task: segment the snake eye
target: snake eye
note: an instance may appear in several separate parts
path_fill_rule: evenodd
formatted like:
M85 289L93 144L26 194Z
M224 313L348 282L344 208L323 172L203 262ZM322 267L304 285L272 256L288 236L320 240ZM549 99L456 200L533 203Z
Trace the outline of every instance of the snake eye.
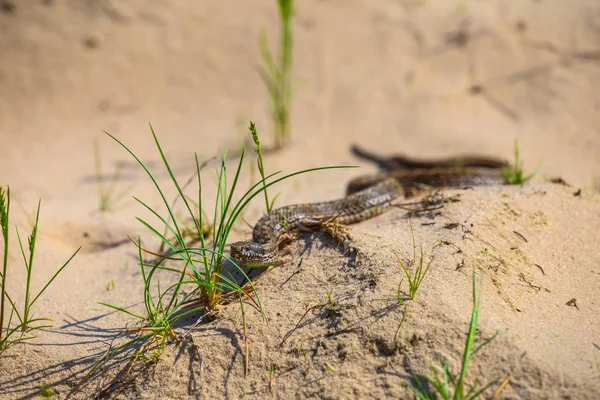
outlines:
M250 251L250 246L249 245L245 245L244 248L245 251Z

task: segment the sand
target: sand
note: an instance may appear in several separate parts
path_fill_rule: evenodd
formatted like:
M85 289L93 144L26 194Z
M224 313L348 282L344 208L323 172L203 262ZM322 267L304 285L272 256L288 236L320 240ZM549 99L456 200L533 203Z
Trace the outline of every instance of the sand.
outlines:
M38 332L35 341L13 346L0 355L0 399L36 398L44 386L52 389L54 398L402 398L411 398L412 376L427 374L440 355L458 372L471 313L473 269L482 279L478 341L498 335L470 360L467 383L497 381L483 396L490 399L504 380L499 398L596 398L600 387L600 249L600 198L598 191L600 136L600 3L590 0L571 5L560 1L427 2L310 0L297 3L294 25L294 91L290 142L285 149L265 156L266 170L288 172L325 165L357 165L362 168L306 174L276 186L278 205L340 198L349 179L377 169L351 155L352 143L385 155L402 154L425 158L471 153L513 159L514 139L518 139L525 170L538 172L532 182L522 186L443 190L447 202L439 211L415 214L399 207L348 229L350 253L324 231L306 235L284 247L284 266L268 270L255 281L266 316L249 307L246 314L250 356L247 374L242 317L237 303L223 305L216 319L195 324L200 314L176 329L181 341L169 343L158 362L140 360L118 390L131 358L117 358L81 386L75 387L117 334L136 322L133 318L98 304L105 301L143 312L141 277L133 244L111 245L139 235L151 247L157 240L134 218L148 216L132 195L160 208L160 199L148 178L124 150L102 132L106 130L127 144L157 173L160 185L170 186L146 123L152 123L178 178L184 182L194 171L194 151L202 161L248 142L247 121L256 121L264 143L272 142L268 95L257 71L261 62L257 38L263 29L272 45L277 39L277 12L273 1L159 2L3 0L0 11L0 186L10 185L13 198L11 224L28 233L38 199L42 199L33 288L35 293L80 245L81 251L35 305L35 315L53 318L53 328ZM430 268L414 300L399 304L396 291L403 275L396 255L406 262L413 258L412 233ZM123 192L108 212L99 213L94 151L95 142L107 178L120 166L117 192ZM10 246L8 290L20 301L24 287L24 270L14 235ZM214 202L214 163L205 168L204 204ZM255 200L243 215L251 225L263 212L262 199ZM251 229L240 221L229 240L249 239ZM247 172L255 161L249 153L240 185L244 189L255 176ZM568 185L548 182L553 177L562 177Z

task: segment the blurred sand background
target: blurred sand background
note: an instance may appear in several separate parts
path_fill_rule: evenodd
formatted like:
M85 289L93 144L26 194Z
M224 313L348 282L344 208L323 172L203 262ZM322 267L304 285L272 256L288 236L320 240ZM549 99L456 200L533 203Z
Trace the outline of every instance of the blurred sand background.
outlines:
M444 356L457 371L470 314L471 268L485 273L480 340L500 331L498 338L475 357L469 377L484 382L511 377L500 398L594 398L600 387L599 259L600 207L597 184L600 177L600 3L596 1L491 1L303 0L296 3L294 21L292 140L286 148L265 157L268 171L290 171L324 165L362 165L359 170L339 170L303 176L281 184L278 205L341 198L349 179L376 169L350 155L352 143L383 154L404 154L425 158L473 152L513 160L513 140L518 139L525 170L538 172L533 183L520 187L449 191L462 201L448 205L441 214L412 221L417 242L434 261L397 340L393 339L404 312L394 303L396 287L402 276L394 252L411 257L410 221L400 209L351 228L361 260L349 259L325 233L311 236L289 245L289 266L268 272L257 283L270 321L266 325L256 313L249 315L250 375L244 376L242 320L235 304L226 306L218 320L191 330L198 354L174 344L151 371L140 368L121 392L112 392L122 363L71 395L75 398L104 397L139 398L231 397L408 398L411 374L425 374L436 353ZM97 304L102 300L143 310L141 280L131 245L100 251L99 245L146 233L134 218L144 214L132 195L160 205L155 189L124 150L102 133L104 129L124 141L165 179L147 124L151 122L177 174L183 181L194 171L193 151L203 160L239 148L248 138L247 121L255 120L265 143L272 141L268 94L257 71L261 63L257 37L264 30L274 50L278 32L276 1L222 1L0 0L0 185L10 185L13 196L12 221L25 233L38 200L42 198L36 289L81 244L85 248L38 302L36 315L54 318L54 328L43 332L31 344L15 346L0 357L0 398L35 398L43 385L51 386L59 398L66 397L86 366L107 348L108 339L132 321ZM127 192L108 213L99 213L93 142L97 142L105 174L122 167L118 190ZM335 321L318 314L283 347L278 344L304 313L304 304L320 300L334 286L343 311ZM11 292L20 293L23 271L15 239L10 260ZM245 216L252 224L262 212L261 199L252 204ZM251 229L240 223L236 238L249 238ZM463 256L448 246L440 249L440 241L459 243ZM570 186L546 183L548 177L562 177ZM461 223L456 230L443 229L448 222ZM209 177L205 202L212 202ZM271 364L278 365L273 379L268 376ZM578 308L564 304L576 297Z

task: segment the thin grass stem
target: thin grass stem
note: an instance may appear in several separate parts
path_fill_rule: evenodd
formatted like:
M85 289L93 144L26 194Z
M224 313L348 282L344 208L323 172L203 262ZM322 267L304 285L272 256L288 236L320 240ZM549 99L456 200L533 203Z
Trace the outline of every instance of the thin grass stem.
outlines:
M7 186L6 192L0 185L0 228L3 238L3 258L1 282L0 309L0 348L2 348L4 343L3 339L5 304L6 290L7 269L8 261L9 233L9 227L10 193L10 187Z

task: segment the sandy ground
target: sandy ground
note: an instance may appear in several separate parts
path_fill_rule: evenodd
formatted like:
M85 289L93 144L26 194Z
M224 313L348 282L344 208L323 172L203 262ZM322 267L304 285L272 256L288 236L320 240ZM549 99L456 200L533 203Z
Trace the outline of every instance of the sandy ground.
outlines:
M26 233L38 199L42 199L34 291L38 290L79 245L83 250L36 304L36 315L54 318L54 326L26 345L17 345L0 355L0 399L36 398L44 385L53 388L55 398L268 398L410 398L411 376L426 373L438 354L457 372L471 311L471 270L483 276L479 341L499 332L497 338L472 359L467 382L499 380L485 395L490 398L502 380L509 378L499 398L595 398L600 388L600 249L600 200L597 180L600 175L600 3L592 0L570 4L560 1L301 1L296 8L292 140L286 149L266 156L268 171L291 171L323 165L362 165L360 170L339 170L307 175L281 184L278 205L341 198L349 179L376 169L350 155L353 142L385 155L399 153L427 158L472 152L513 159L513 141L518 138L525 169L539 172L533 182L522 187L496 187L445 191L445 197L459 199L438 211L409 217L407 210L396 209L352 227L348 234L356 253L347 253L325 232L305 236L286 247L286 266L265 273L256 281L268 321L252 310L248 311L249 373L244 372L244 344L240 311L236 303L224 306L215 320L192 328L191 323L178 329L182 342L169 344L158 364L139 362L120 391L114 391L129 363L119 359L76 391L72 389L117 333L135 321L98 304L102 300L143 312L141 279L132 244L103 249L103 245L137 235L152 240L134 217L146 215L132 195L158 208L160 201L150 182L124 151L101 132L106 129L132 147L157 172L161 183L168 184L146 122L151 121L180 180L193 173L193 151L206 160L225 148L236 149L247 139L247 121L254 120L268 143L270 130L268 96L257 72L260 60L257 42L263 28L273 44L278 34L275 1L162 1L1 0L0 5L0 185L10 185L13 196L12 223ZM402 274L397 258L412 259L411 227L431 269L408 309L398 304L396 293ZM110 212L99 213L94 164L94 140L98 145L105 174L122 165L117 190L125 192ZM24 274L15 239L11 242L8 290L20 299ZM331 293L335 311L314 308L294 331L308 305L323 304ZM251 223L260 216L263 204L256 200L244 215ZM241 222L231 240L250 237L250 229ZM215 200L209 167L205 203ZM547 177L563 177L571 186L547 183Z

